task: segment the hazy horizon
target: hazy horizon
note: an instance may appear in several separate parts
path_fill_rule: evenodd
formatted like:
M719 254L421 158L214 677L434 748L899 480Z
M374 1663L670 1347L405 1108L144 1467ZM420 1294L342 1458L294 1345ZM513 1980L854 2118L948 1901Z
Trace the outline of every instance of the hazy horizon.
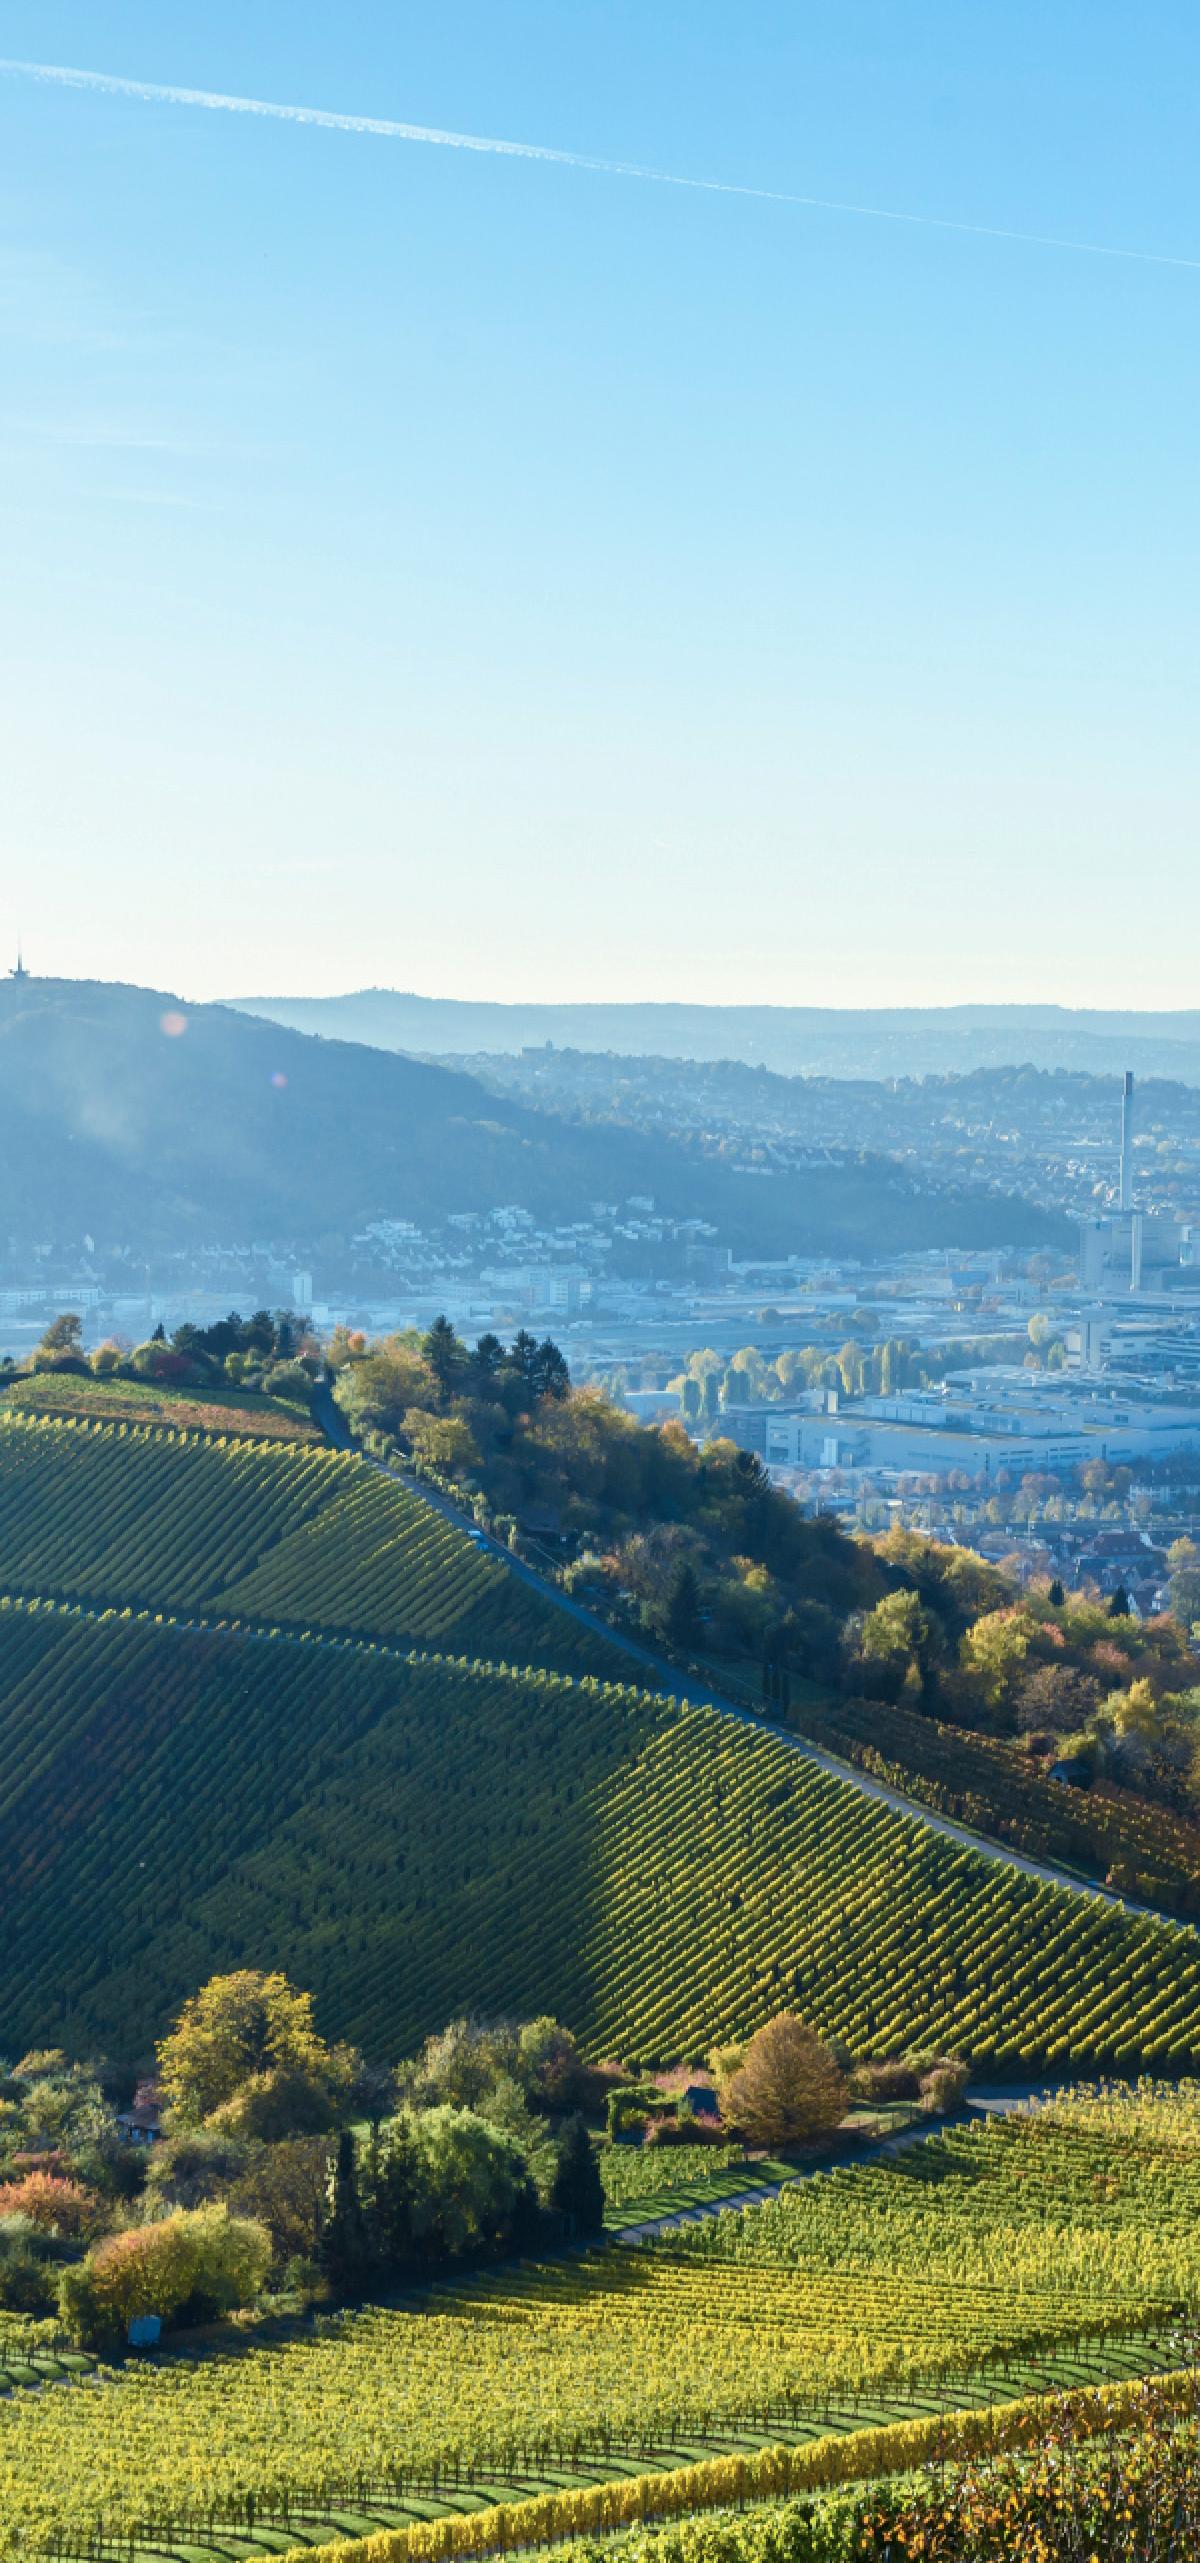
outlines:
M950 995L931 1001L880 998L864 1002L803 997L764 998L749 992L709 999L688 995L631 996L605 987L585 997L566 997L523 990L498 995L493 988L474 993L460 988L419 988L396 981L368 980L326 988L295 986L196 989L178 971L158 979L137 979L118 969L109 974L90 969L67 971L39 966L26 937L11 946L30 984L113 985L181 998L195 1005L217 1004L244 1010L258 1003L330 1004L362 997L394 997L422 1005L550 1011L691 1011L732 1014L809 1012L824 1015L958 1014L1127 1018L1131 1020L1200 1022L1200 1002L1194 1005L1107 1005L1042 996L993 999L976 995ZM15 973L0 954L0 978Z

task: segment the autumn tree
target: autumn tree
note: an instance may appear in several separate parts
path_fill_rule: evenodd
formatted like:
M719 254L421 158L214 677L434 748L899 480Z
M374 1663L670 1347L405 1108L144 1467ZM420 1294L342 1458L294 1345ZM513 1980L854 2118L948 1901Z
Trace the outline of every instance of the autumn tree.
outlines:
M794 2015L782 2013L756 2032L743 2049L721 2050L714 2060L722 2116L728 2124L737 2126L751 2143L770 2147L803 2143L838 2127L847 2108L847 2086L834 2056L811 2027Z
M1028 1613L1018 1609L1002 1609L983 1614L964 1635L959 1652L963 1668L977 1684L986 1706L994 1712L1007 1711L1016 1693L1035 1629Z
M1189 1631L1200 1617L1200 1548L1191 1538L1181 1537L1171 1544L1166 1555L1170 1578L1169 1591L1171 1610L1185 1631Z
M903 1691L921 1700L937 1651L937 1624L915 1591L898 1590L885 1595L862 1622L860 1654L867 1683L889 1697L898 1698Z
M83 1359L83 1329L80 1315L66 1312L53 1319L46 1329L36 1349L34 1365L36 1369L57 1367L69 1363L81 1363Z
M159 2078L164 2098L180 2125L196 2125L237 2101L266 2102L273 2118L286 2117L288 2124L251 2124L247 2133L277 2135L311 2126L314 2114L320 2121L348 2086L355 2062L345 2050L330 2048L315 2029L311 1994L297 1992L282 1974L245 1970L211 1979L184 2007L176 2027L158 2048Z
M468 1425L461 1417L453 1415L439 1416L416 1408L405 1411L402 1423L402 1430L417 1461L451 1475L468 1472L479 1467L480 1455Z

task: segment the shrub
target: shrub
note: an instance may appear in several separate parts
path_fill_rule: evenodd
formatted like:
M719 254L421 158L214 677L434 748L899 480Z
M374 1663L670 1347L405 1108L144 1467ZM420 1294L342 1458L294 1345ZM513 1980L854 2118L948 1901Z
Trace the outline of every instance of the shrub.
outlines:
M145 2189L156 2213L169 2209L192 2209L221 2199L246 2169L252 2150L246 2142L217 2127L184 2128L154 2147L145 2169Z
M662 2118L652 2121L646 2131L645 2142L648 2147L660 2147L708 2145L729 2146L728 2132L717 2116L695 2116L685 2112L670 2118Z
M636 2136L645 2137L652 2121L664 2123L674 2115L673 2105L653 2083L629 2083L609 2088L606 2104L606 2128L610 2141L618 2141Z
M31 2315L52 2311L55 2300L55 2271L49 2263L47 2238L27 2216L15 2214L0 2221L0 2311Z
M310 1399L313 1385L311 1376L300 1361L285 1361L273 1365L264 1373L263 1386L269 1395L306 1402Z
M969 2082L969 2068L959 2060L937 2060L922 2077L920 2091L921 2106L932 2115L952 2111L961 2100Z
M883 2105L917 2098L921 2088L918 2072L908 2059L866 2060L856 2066L851 2077L851 2091L856 2099L869 2105Z
M0 2221L23 2215L40 2231L75 2239L94 2229L100 2217L101 2203L96 2193L79 2183L36 2168L19 2180L0 2187Z
M83 2263L63 2271L59 2307L71 2332L83 2347L109 2348L126 2335L130 2321L142 2314L158 2315L165 2321L190 2307L195 2319L205 2319L251 2300L264 2283L271 2256L270 2237L258 2223L230 2217L223 2208L208 2206L113 2236L96 2246Z

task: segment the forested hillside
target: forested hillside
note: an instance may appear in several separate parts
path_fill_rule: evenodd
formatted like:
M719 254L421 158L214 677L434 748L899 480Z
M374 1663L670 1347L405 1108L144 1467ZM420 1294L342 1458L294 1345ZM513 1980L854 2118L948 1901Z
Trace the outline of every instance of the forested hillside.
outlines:
M672 1141L626 1129L587 1129L490 1093L472 1078L350 1041L320 1039L219 1006L190 1006L151 990L88 982L0 980L0 1104L6 1132L4 1231L15 1254L40 1241L93 1239L100 1250L175 1251L215 1241L289 1240L336 1263L354 1233L383 1216L437 1225L448 1216L516 1204L550 1225L588 1218L592 1202L650 1195L668 1218L711 1222L726 1244L746 1253L878 1252L915 1246L1032 1243L1058 1234L1056 1221L1022 1203L907 1181L884 1159L756 1184L721 1166L697 1163Z

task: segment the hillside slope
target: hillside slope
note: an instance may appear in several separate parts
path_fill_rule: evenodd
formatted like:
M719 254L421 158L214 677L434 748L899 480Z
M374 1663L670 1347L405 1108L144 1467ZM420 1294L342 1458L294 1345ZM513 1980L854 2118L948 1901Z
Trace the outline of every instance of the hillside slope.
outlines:
M620 1671L622 1654L516 1580L424 1503L353 1455L288 1443L244 1441L231 1448L221 1438L149 1427L30 1417L0 1405L0 1573L7 1593L85 1604L198 1612L209 1618L384 1639L394 1645L481 1646L492 1653L567 1669Z
M403 2052L449 2015L554 2011L597 2052L687 2056L793 2005L858 2051L960 2047L984 2063L1200 2061L1200 1940L1156 1921L1134 1919L984 1860L821 1770L774 1735L737 1726L712 1710L588 1681L428 1657L419 1659L12 1605L0 1605L0 1856L11 1890L0 1935L0 2024L10 2045L48 2035L125 2054L144 2048L191 1985L237 1964L278 1965L316 1990L322 2016L382 2056Z
M0 1871L10 1886L0 1921L0 2048L47 2039L142 2054L183 1995L211 1972L245 1963L279 1965L318 1993L323 2020L386 2058L460 2011L558 2012L599 2052L687 2055L792 2003L856 2049L959 2045L983 2061L1200 2062L1200 1939L1008 1871L820 1769L782 1739L722 1715L595 1678L624 1659L418 1500L349 1455L195 1434L18 1417L0 1423Z
M334 1256L371 1221L388 1216L436 1226L451 1214L517 1204L547 1226L589 1218L593 1202L649 1194L668 1218L710 1220L725 1242L746 1253L873 1251L919 1246L1033 1242L1058 1233L1048 1214L983 1192L915 1187L884 1159L756 1183L720 1165L695 1162L671 1141L625 1129L581 1127L489 1092L471 1077L355 1043L313 1038L220 1006L185 1007L166 994L95 982L0 982L0 1111L5 1123L5 1232L18 1259L36 1241L94 1239L101 1251L132 1246L139 1252L270 1238Z

